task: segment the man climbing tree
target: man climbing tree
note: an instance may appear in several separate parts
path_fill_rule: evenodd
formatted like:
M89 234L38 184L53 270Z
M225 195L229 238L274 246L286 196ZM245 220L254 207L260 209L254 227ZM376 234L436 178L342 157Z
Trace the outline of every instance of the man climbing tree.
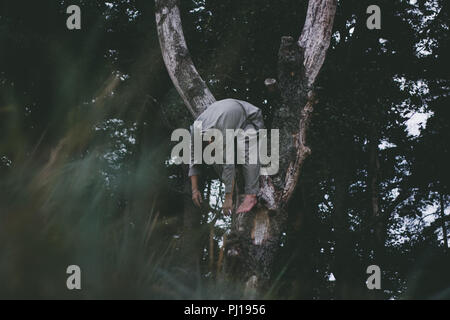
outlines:
M232 130L240 133L245 132L249 135L249 140L244 144L242 169L244 178L244 188L245 196L244 200L235 213L245 213L250 211L257 204L257 195L259 188L260 167L258 153L254 143L250 143L250 140L256 139L255 133L264 126L261 110L247 102L234 99L225 99L212 104L196 119L196 123L201 125L201 135L208 131L207 130L214 129L219 131L222 137L227 137L227 130ZM221 178L225 185L225 200L223 206L223 210L224 214L230 214L233 206L233 194L236 170L234 158L234 149L235 143L229 143L228 139L224 139L224 143L220 143L223 148L223 165L216 165L217 171L221 173ZM195 204L200 207L202 201L202 197L198 187L198 177L200 173L200 165L194 163L194 149L196 148L191 147L191 163L189 173L191 178L192 192L192 198ZM250 153L256 156L256 164L250 163ZM191 130L192 138L192 142L194 142L194 131L196 129L193 125ZM227 159L227 155L230 155L231 159Z
M260 210L254 210L248 214L233 216L230 238L225 247L228 263L225 259L225 271L238 278L251 292L259 291L268 284L271 277L271 269L287 219L286 207L296 187L304 161L312 151L306 144L306 134L315 101L314 84L325 59L330 42L337 2L336 0L310 0L302 33L297 41L288 36L282 38L278 59L278 80L268 78L266 85L278 88L281 99L277 102L278 106L273 116L272 127L280 130L280 162L279 171L274 177L260 176L259 200L263 206ZM184 37L177 0L155 0L155 6L158 35L165 64L175 87L192 115L196 118L216 100L198 73L191 59Z

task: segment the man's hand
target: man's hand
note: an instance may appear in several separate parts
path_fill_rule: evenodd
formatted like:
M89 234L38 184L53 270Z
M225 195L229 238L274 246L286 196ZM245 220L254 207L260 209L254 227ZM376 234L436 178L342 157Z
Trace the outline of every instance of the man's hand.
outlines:
M202 201L202 197L201 192L197 189L196 189L192 191L192 199L194 203L197 207L201 207Z
M223 213L226 215L230 215L232 211L233 203L232 197L232 193L226 193L225 196L225 200L223 204Z

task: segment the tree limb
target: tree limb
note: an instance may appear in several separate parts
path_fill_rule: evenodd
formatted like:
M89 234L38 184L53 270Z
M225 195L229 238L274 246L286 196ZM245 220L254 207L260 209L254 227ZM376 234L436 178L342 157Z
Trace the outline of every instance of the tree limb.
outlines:
M293 141L296 152L295 158L289 162L284 181L284 188L280 201L282 205L286 205L295 190L303 164L307 157L311 154L311 150L306 143L306 136L310 121L311 116L316 99L312 88L326 57L326 53L329 48L337 4L337 0L310 0L305 24L301 35L297 43L299 48L299 54L303 56L302 76L296 86L300 96L304 94L305 105L300 109L298 131L292 132L293 136ZM292 105L291 110L298 113L298 104L303 102L298 98L291 99L290 104Z
M166 67L175 87L192 115L196 117L216 100L205 83L198 73L193 63L188 49L185 40L182 27L180 13L178 5L178 0L156 0L155 5L157 29L162 53Z
M307 85L309 86L313 85L326 57L326 53L329 47L333 27L337 4L337 0L310 0L309 2L307 15L303 30L298 43L301 48L303 48L304 56L305 75L307 79Z

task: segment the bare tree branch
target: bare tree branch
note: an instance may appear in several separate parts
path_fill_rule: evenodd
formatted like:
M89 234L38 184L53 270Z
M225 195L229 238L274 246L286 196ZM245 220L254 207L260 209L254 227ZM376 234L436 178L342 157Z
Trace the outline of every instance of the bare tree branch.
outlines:
M303 48L304 54L305 75L307 79L307 85L310 86L314 83L326 57L326 53L329 47L333 27L337 4L337 0L310 0L306 19L302 33L298 42L299 46Z
M155 5L157 29L162 53L166 67L175 87L189 110L195 118L204 110L216 100L205 83L198 73L193 63L186 44L182 27L180 13L178 6L178 0L156 0Z

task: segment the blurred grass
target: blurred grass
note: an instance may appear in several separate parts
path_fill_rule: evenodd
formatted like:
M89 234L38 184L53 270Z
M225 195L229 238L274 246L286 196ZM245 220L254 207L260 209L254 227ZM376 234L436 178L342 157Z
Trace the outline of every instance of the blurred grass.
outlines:
M5 114L14 125L2 129L9 138L0 142L0 154L8 155L0 165L0 298L39 299L210 299L239 298L243 291L239 286L216 276L219 250L218 244L227 225L227 221L217 220L222 194L217 183L206 192L214 208L214 213L204 212L198 230L193 230L201 244L197 249L200 257L196 265L187 265L182 250L183 194L170 194L170 170L163 161L169 154L169 137L148 135L148 127L154 129L155 123L145 123L139 116L119 118L115 108L118 97L107 93L119 86L113 77L105 81L101 96L90 103L72 108L58 130L43 132L40 138L27 136L15 112L20 107L13 104ZM69 291L66 287L68 265L79 265L82 273L82 291ZM212 251L213 257L203 251L203 243Z
M177 239L173 237L181 216L162 217L158 205L158 183L165 174L161 170L159 149L137 152L135 132L136 122L123 120L109 121L106 114L97 112L98 104L82 116L71 114L66 131L49 150L47 154L38 148L36 154L16 155L8 164L2 163L0 186L0 298L152 298L165 299L196 297L202 296L190 287L183 286L179 279L179 256ZM82 290L78 292L69 292L66 287L66 268L71 264L80 265L82 272ZM10 141L2 141L2 150L22 151L26 143L19 129L9 135ZM3 143L12 141L13 148Z

